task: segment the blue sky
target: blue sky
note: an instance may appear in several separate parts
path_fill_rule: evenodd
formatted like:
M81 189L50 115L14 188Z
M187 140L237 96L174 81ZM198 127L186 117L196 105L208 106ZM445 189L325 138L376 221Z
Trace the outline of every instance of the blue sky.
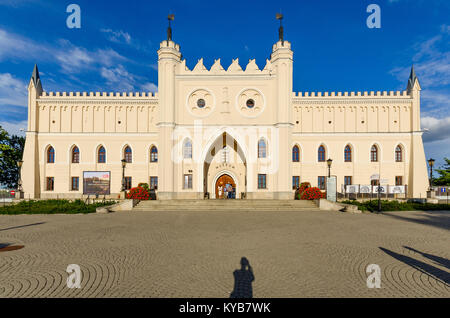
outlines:
M294 91L338 91L403 90L406 86L411 64L414 63L422 88L422 126L430 130L424 134L426 156L437 158L440 165L444 156L450 157L450 49L450 0L419 0L271 1L147 1L129 0L125 1L83 0L0 0L0 108L0 125L14 133L26 126L26 89L34 64L38 64L45 91L157 91L157 51L160 41L166 37L167 13L174 13L173 38L179 45L190 69L203 56L205 66L210 67L216 58L221 58L222 66L227 67L233 58L238 58L244 67L249 58L255 58L258 65L263 68L278 35L278 22L274 18L275 13L281 11L284 15L285 38L291 42L294 53ZM381 7L381 29L370 29L366 26L367 6L373 2ZM81 29L68 29L66 7L73 2L81 7Z

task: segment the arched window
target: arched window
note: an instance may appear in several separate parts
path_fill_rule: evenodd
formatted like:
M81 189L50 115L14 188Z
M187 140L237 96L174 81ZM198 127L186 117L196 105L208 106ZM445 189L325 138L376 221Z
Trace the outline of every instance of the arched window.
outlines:
M295 162L299 162L299 147L296 145L295 145L292 150L292 161Z
M371 162L378 162L378 147L375 145L374 144L371 148Z
M261 138L258 143L258 158L266 158L266 144L265 140Z
M403 160L403 154L402 147L399 145L398 145L395 150L395 161L398 162L402 162Z
M156 146L152 146L150 152L150 162L157 162L158 160L158 151Z
M98 150L98 160L97 158L98 163L106 163L106 151L104 147L102 146L100 146Z
M344 150L344 161L347 162L352 162L352 150L350 146L351 145L347 145Z
M51 145L47 150L47 163L54 163L55 161L55 151L53 147Z
M76 146L75 145L72 149L72 163L79 163L80 155L79 148Z
M183 158L187 159L191 159L192 157L192 143L190 139L186 139L186 140L183 146Z
M124 158L127 163L132 163L132 151L130 147L129 146L126 146L125 150L124 148Z
M318 149L318 161L321 162L325 162L326 155L325 148L322 144Z

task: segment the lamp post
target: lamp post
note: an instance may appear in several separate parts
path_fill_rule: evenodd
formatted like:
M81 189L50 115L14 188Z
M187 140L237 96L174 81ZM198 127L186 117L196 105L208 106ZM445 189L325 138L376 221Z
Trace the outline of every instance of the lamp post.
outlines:
M382 180L378 179L378 189L377 187L378 191L377 190L378 194L378 213L381 213L381 192L382 190L381 185L381 181Z
M328 159L327 161L328 171L328 178L330 178L330 172L333 159L332 161L332 159Z
M122 187L121 191L124 192L125 192L125 174L126 160L124 159L121 160L122 166Z
M21 195L22 189L21 171L21 168L23 164L23 160L19 160L18 162L17 160L18 174L18 189L19 195Z
M430 169L430 191L432 191L433 181L433 168L435 161L434 159L430 158L428 161L428 162Z

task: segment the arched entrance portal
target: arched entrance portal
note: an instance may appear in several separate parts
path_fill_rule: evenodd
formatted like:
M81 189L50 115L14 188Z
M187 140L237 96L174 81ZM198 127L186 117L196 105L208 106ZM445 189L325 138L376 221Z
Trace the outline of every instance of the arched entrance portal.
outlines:
M225 175L229 177L228 182L234 190L233 197L237 199L242 199L242 193L246 193L246 181L247 169L245 152L240 146L237 140L225 131L221 131L220 134L216 133L211 139L204 149L204 154L205 158L203 168L203 185L204 193L210 198L214 199L219 197L223 198L224 193L223 188L227 183L226 177L220 178ZM219 196L219 186L218 182L222 182L222 192Z
M215 186L215 198L224 199L222 198L236 198L236 185L234 180L231 176L227 174L222 174L217 180ZM227 192L227 196L225 197L225 196L226 191Z

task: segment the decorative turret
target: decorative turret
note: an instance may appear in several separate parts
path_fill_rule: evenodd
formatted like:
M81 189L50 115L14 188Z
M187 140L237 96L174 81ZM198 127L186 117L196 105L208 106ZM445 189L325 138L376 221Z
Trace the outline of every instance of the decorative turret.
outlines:
M414 90L421 90L420 84L415 72L414 67L414 65L412 65L410 75L408 80L407 89L408 95L410 95L413 89Z
M30 81L32 82L37 93L37 96L39 96L42 94L43 90L42 85L41 83L38 68L36 63L33 70L32 76Z

